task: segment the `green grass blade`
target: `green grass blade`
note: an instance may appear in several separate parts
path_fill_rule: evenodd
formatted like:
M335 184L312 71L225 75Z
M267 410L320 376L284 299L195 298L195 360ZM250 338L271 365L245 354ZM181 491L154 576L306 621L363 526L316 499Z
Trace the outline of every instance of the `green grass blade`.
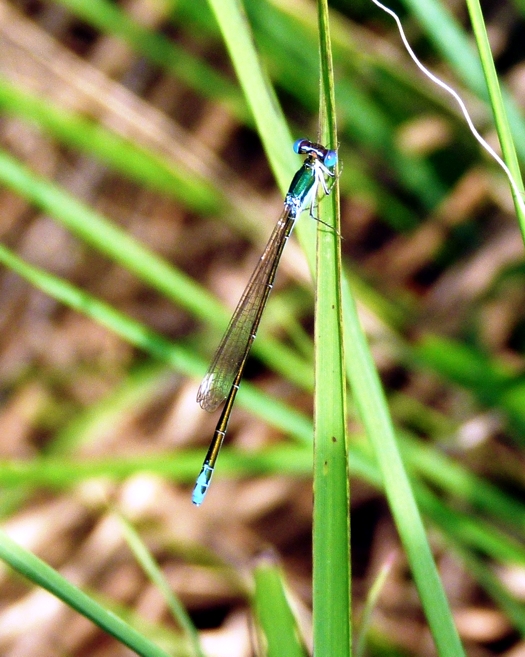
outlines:
M116 171L144 185L177 199L196 212L201 212L207 214L224 212L224 200L219 192L205 179L194 174L189 168L148 150L75 113L56 106L48 100L21 89L0 76L0 109L7 114L14 116L32 123L64 144L90 154Z
M484 100L487 100L487 89L479 62L469 41L469 37L464 33L457 20L452 16L445 3L435 0L404 0L404 2L416 16L430 38L444 57L450 64L458 76L462 78L471 90ZM525 123L516 103L509 94L505 93L505 102L514 134L517 141L520 158L525 160Z
M206 369L205 363L194 355L189 349L169 341L148 327L116 310L111 306L84 291L80 290L69 283L24 261L0 243L0 263L4 264L42 291L77 311L81 312L114 332L133 344L185 374L191 376L201 377ZM281 429L303 441L311 441L311 426L300 413L289 408L277 399L268 397L245 382L239 393L239 402L255 413L267 419L271 418L280 424Z
M297 169L297 160L291 148L293 139L273 90L262 68L245 13L238 0L208 0L218 22L241 86L255 120L257 131L261 139L269 162L282 193L287 190L293 175ZM299 221L296 230L299 240L307 258L311 271L314 271L315 255L314 245L315 227L312 222Z
M418 476L440 488L446 493L447 498L451 497L462 500L462 504L466 504L486 516L492 516L494 522L500 525L504 522L515 531L525 534L525 505L515 498L509 495L493 484L463 467L460 463L456 462L436 449L434 445L426 444L406 435L400 436L403 457Z
M221 331L227 326L229 314L222 305L192 279L174 268L161 258L144 247L140 242L100 214L65 192L59 187L36 175L7 153L0 151L0 179L4 184L53 217L76 236L124 267L157 290L198 318L204 319ZM276 341L262 336L254 345L254 352L261 354L266 361L300 385L312 378L309 364Z
M415 580L425 613L440 657L456 657L464 653L425 533L423 524L397 444L392 421L377 372L374 366L371 354L361 329L354 301L348 286L343 285L343 296L345 312L345 354L349 376L357 406L382 474L386 495Z
M317 227L317 263L315 329L315 370L316 380L314 402L314 511L313 534L313 600L314 654L344 657L351 655L351 601L349 495L346 424L346 384L344 366L341 291L341 253L338 184L336 180L329 199L324 199L319 209L322 220L334 228L332 230L319 223ZM337 142L334 87L327 3L319 2L319 17L321 76L321 113L327 125L322 137L328 147L335 147Z
M0 180L11 189L54 217L71 232L91 246L105 254L170 298L181 302L197 316L201 315L202 309L212 304L219 317L227 315L222 307L216 302L193 281L187 277L183 276L160 258L147 250L136 240L124 231L112 224L101 215L74 198L55 185L34 174L5 151L0 151Z
M287 188L294 170L297 166L291 150L292 138L272 88L262 69L258 55L244 10L238 0L208 0L218 22L238 78L248 103L273 171L281 189Z
M508 120L492 55L481 8L477 0L467 0L467 4L486 82L504 160L513 176L523 197L524 191L519 164ZM522 210L516 192L510 187L523 238L525 242L525 216Z
M107 610L65 579L48 565L10 539L6 533L0 530L0 558L6 562L9 566L39 586L48 591L84 616L89 619L102 629L143 657L169 657L166 652L151 642L114 614Z
M287 599L283 579L283 575L279 568L265 557L257 566L254 573L255 581L255 595L254 600L258 621L264 634L266 646L265 654L269 657L305 657L306 653L298 632L297 624Z
M494 573L484 560L479 559L476 555L468 552L456 544L455 546L461 556L474 576L485 590L498 605L519 632L525 636L525 617L523 601L512 597L509 594L508 588L503 585L498 575Z
M205 657L200 644L198 633L189 616L180 601L174 593L169 584L164 577L158 565L154 560L151 554L131 524L122 516L118 515L126 541L149 579L162 594L174 618L186 634L189 643L192 647L193 654L199 657Z
M193 56L162 35L156 33L135 21L130 15L108 0L91 0L87 3L82 0L60 0L60 3L84 20L103 32L120 37L133 49L164 69L205 97L213 99L225 105L229 111L241 121L246 121L247 117L246 107L236 86L230 83L227 79L212 68L203 60ZM153 10L161 15L169 10L169 3L158 3Z
M372 615L380 597L383 588L390 573L392 566L392 558L389 558L381 567L379 572L375 578L366 598L366 602L361 616L359 630L356 642L355 657L365 657L367 634L371 626Z
M146 350L152 355L169 363L178 369L187 373L198 372L199 368L196 361L186 349L170 342L142 324L119 312L110 305L75 287L66 281L26 262L21 259L0 243L0 262L15 272L36 287L59 301L91 318L125 338L131 343Z
M159 393L174 377L173 370L164 363L154 360L149 360L133 367L128 373L125 379L114 388L111 392L96 403L78 412L56 432L52 439L43 451L46 456L70 454L84 445L92 444L102 435L111 428L115 429L128 419L130 414L148 406Z
M202 452L198 450L178 450L174 459L167 459L165 455L151 457L86 460L54 457L27 461L1 461L0 466L0 482L5 489L17 489L22 486L43 487L61 490L80 484L88 479L103 477L117 482L141 472L150 472L177 482L193 483L196 469L202 462ZM490 523L471 511L456 511L457 503L474 508L475 501L467 497L455 498L450 488L444 491L453 498L451 505L446 505L435 495L430 495L428 489L414 478L414 489L418 503L429 520L438 528L445 539L476 553L484 555L497 563L523 565L525 561L525 548L516 539L516 527L511 525L507 533L503 531L497 520ZM243 477L281 474L297 477L311 477L311 447L280 445L250 454L227 446L221 454L221 470L224 476ZM352 445L349 451L351 474L368 482L376 488L381 489L381 475L374 460L357 445Z

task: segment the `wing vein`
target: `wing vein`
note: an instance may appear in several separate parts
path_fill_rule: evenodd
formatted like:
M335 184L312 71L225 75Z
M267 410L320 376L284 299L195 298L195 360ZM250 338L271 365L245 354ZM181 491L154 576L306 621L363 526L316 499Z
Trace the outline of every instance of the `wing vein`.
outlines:
M239 301L208 370L198 390L197 401L205 411L213 412L228 395L238 369L250 350L273 282L282 251L295 221L295 216L291 212L290 206L286 205L269 239L257 265Z

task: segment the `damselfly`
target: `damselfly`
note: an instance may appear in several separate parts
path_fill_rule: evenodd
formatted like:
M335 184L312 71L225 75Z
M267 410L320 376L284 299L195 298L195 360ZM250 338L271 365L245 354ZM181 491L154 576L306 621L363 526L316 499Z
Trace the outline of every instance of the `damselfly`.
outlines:
M213 412L225 399L225 404L193 491L192 500L198 507L203 501L209 487L221 446L225 437L229 420L245 366L270 292L272 288L278 266L284 247L291 233L297 218L304 209L309 208L313 217L320 186L325 194L330 194L327 179L334 178L334 168L337 162L337 153L322 146L304 139L298 139L293 146L295 153L307 156L302 166L295 174L285 198L283 210L260 259L237 306L208 370L198 390L197 401L205 411Z

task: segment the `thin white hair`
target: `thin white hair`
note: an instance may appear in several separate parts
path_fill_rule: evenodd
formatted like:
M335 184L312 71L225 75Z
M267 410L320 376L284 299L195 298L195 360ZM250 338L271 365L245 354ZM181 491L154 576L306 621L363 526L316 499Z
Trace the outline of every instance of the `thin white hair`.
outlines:
M474 125L464 102L456 91L424 66L418 58L409 43L404 31L400 18L394 11L387 7L377 0L370 0L377 6L392 17L396 23L403 43L409 55L417 66L430 80L450 94L457 102L467 123L470 130L476 139L481 145L497 163L505 173L508 179L514 194L516 202L525 216L525 204L523 200L521 191L506 163L502 159L479 133Z

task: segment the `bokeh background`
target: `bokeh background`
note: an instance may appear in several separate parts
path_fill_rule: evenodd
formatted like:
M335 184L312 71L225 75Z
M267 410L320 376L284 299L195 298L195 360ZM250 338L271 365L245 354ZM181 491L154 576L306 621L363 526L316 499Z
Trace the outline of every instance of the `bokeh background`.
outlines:
M158 591L135 561L113 509L130 519L198 628L206 655L232 657L259 654L250 604L254 566L268 556L281 565L307 647L311 641L311 381L278 375L283 352L312 373L313 294L310 274L296 241L288 244L245 380L267 395L258 406L240 398L207 502L197 511L189 496L217 418L202 411L194 401L199 381L282 207L282 193L276 185L211 11L204 0L0 1L0 146L0 242L24 260L68 281L170 342L177 353L170 364L36 288L4 265L0 270L0 510L3 526L13 538L177 655L193 655ZM331 3L340 147L344 263L403 444L410 473L433 491L422 509L442 578L469 657L525 656L525 571L524 430L525 263L523 245L505 177L474 140L453 102L419 73L404 51L393 21L369 1ZM391 568L373 612L367 655L430 656L434 649L387 504L365 469L358 471L351 457L353 598L357 626L367 593L384 564ZM295 136L316 138L319 94L315 4L307 0L244 0L259 52ZM4 655L118 656L131 653L79 615L6 568L0 572L0 653ZM430 5L396 3L412 46L429 66L461 92L480 131L492 145L497 145L464 3L443 3L446 16L432 17ZM525 158L523 2L484 2L483 7L495 60L514 108L513 123L519 157ZM58 218L70 197L90 208L172 268L180 277L153 284L141 270L153 264L139 251L132 265L103 250L103 230L97 247L89 238L90 214L73 226ZM349 431L352 449L368 452L350 397ZM293 410L287 425L272 398Z

